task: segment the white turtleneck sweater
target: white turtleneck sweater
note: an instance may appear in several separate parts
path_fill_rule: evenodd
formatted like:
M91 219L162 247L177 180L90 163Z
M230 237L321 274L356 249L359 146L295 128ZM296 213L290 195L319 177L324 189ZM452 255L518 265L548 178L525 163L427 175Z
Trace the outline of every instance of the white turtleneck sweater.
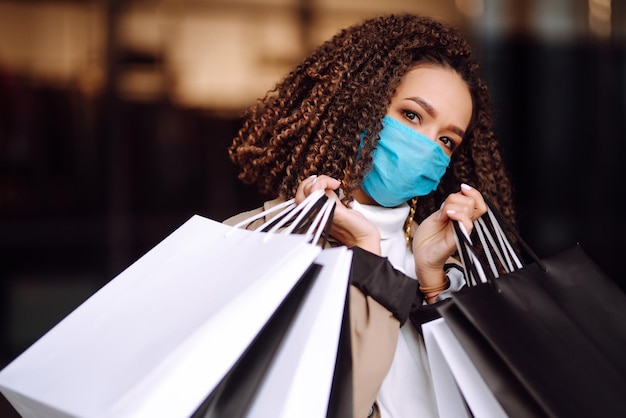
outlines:
M438 416L427 357L423 341L420 335L408 320L400 329L397 346L392 364L379 392L377 400L383 418L399 418L410 417L429 418ZM410 248L406 244L404 232L404 224L409 212L409 208L407 204L392 208L360 204L355 201L351 204L353 209L361 213L371 222L378 227L381 238L381 255L387 258L394 267L412 278L416 278L414 258ZM453 277L449 275L451 282L450 289L441 293L440 298L449 297L449 293L460 288L463 284L463 277Z

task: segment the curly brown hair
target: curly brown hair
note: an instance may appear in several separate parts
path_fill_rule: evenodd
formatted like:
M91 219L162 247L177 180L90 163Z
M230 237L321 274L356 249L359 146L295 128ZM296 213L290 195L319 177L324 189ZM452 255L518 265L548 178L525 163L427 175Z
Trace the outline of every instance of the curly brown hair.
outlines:
M478 73L478 65L473 59L469 44L458 29L430 18L407 14L374 17L343 30L323 44L248 110L242 126L229 149L230 159L242 168L239 178L245 183L256 185L262 194L278 194L289 198L294 195L300 181L314 174L326 174L341 181L345 204L352 200L353 193L371 166L372 152L379 138L383 118L404 75L418 64L430 63L454 69L468 85L473 102L473 115L461 145L453 153L450 164L436 191L419 199L415 220L420 221L438 208L448 194L458 191L461 181L471 185L482 192L511 222L516 223L511 183L493 132L491 102L487 88Z

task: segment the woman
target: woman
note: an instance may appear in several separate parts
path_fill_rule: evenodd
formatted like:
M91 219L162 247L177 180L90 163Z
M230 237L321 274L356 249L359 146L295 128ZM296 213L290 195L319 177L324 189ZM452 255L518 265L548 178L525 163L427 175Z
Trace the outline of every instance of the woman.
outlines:
M240 179L278 198L265 206L293 197L299 202L315 190L322 189L338 202L330 235L340 244L353 248L354 256L350 292L350 311L354 382L353 417L437 416L419 324L430 312L427 306L446 298L464 284L463 274L450 260L456 250L451 221L459 221L471 232L472 222L487 211L483 196L488 198L514 223L511 187L492 128L492 118L488 90L480 78L468 44L457 30L432 19L410 15L391 15L370 19L344 30L316 50L251 109L229 151L231 159L241 167ZM251 215L247 213L226 221L231 223Z

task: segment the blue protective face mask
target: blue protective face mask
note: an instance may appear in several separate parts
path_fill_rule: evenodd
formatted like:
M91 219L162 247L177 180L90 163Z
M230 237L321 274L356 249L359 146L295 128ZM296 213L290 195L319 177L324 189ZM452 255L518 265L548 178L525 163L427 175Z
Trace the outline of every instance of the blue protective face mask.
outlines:
M371 171L366 174L361 184L363 191L379 204L385 207L395 207L417 196L424 196L436 189L451 160L433 140L388 116L384 116L383 121L383 128L380 132L380 138L372 154L373 164Z

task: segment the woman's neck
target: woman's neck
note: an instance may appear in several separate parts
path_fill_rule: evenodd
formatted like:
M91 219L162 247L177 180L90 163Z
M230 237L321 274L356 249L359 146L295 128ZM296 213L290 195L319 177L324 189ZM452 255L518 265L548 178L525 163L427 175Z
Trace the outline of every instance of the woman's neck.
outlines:
M381 206L369 196L360 188L358 188L353 192L353 196L356 201L361 204L372 205Z

